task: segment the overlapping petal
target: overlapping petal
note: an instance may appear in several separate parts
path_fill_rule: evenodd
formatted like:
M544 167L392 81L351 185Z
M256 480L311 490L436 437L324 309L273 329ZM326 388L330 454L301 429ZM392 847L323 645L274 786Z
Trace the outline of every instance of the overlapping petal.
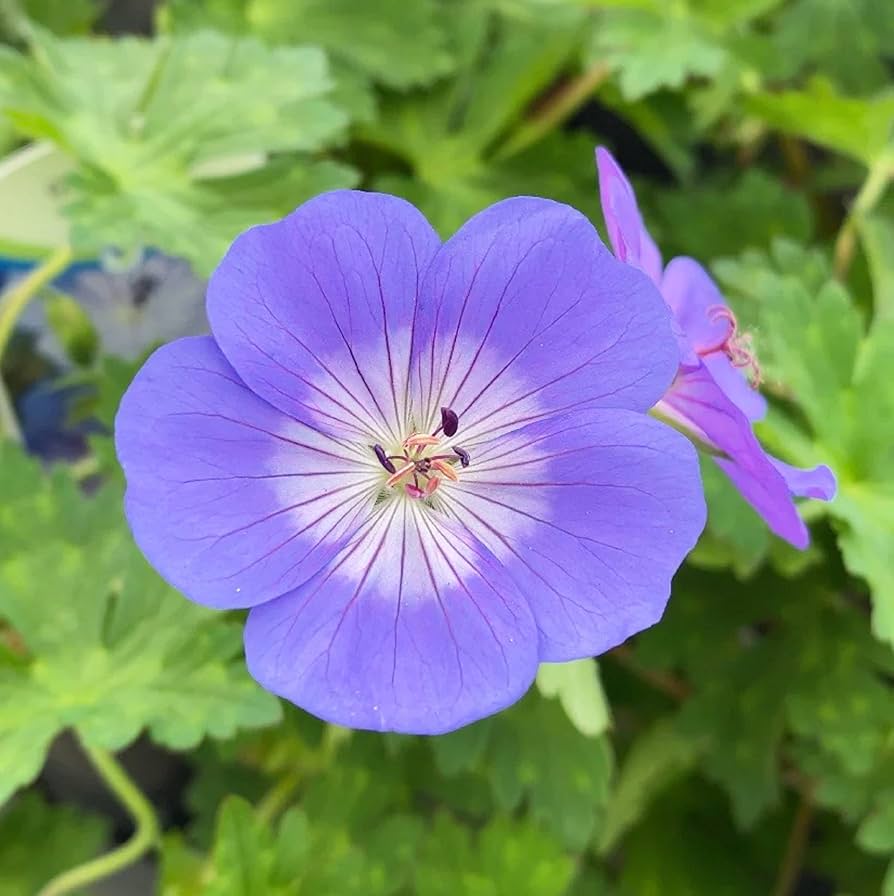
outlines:
M256 393L287 414L311 421L326 431L368 440L385 430L395 441L407 426L409 348L420 278L441 242L423 215L405 200L383 194L336 190L310 200L280 222L251 229L237 238L209 282L207 306L213 334L223 352L245 383Z
M734 366L721 347L730 333L730 322L715 314L718 309L726 308L727 304L714 281L703 267L692 258L678 257L670 261L662 277L661 292L697 356L701 356L716 382L749 420L755 421L764 418L767 409L766 400L748 381L742 370ZM684 363L697 363L697 357L688 361L684 357Z
M782 476L791 494L801 497L807 497L827 501L833 500L837 491L837 480L832 470L827 465L818 465L809 469L794 467L770 455L770 460L774 467Z
M730 478L745 498L760 514L773 532L801 549L809 543L808 530L798 514L787 483L755 437L749 421L718 385L704 365L681 369L671 389L659 405L662 412L694 433L697 437L725 454L727 458L714 458L718 464Z
M332 558L375 496L378 471L366 454L282 413L257 396L240 380L209 336L180 339L156 351L136 376L122 400L115 426L116 448L128 482L126 510L136 541L152 564L172 584L196 602L221 608L254 606L284 593L313 575Z
M538 663L537 631L530 609L500 564L467 531L415 502L387 502L332 566L302 588L251 611L245 633L246 656L251 673L263 686L327 720L352 727L431 734L447 732L498 710L517 700L532 683Z
M705 510L696 454L688 440L670 428L644 415L622 410L587 409L576 413L554 416L495 441L475 455L475 461L450 491L448 509L496 554L519 583L533 610L540 633L540 656L543 661L560 661L599 654L660 619L670 593L670 579L704 528Z
M413 340L413 373L422 430L435 421L441 406L450 406L460 415L460 438L471 444L556 413L591 406L645 410L653 404L671 382L678 360L666 306L649 279L613 258L585 217L569 207L543 199L521 197L498 203L473 218L437 253L423 281Z
M802 471L767 455L754 435L749 424L766 416L767 402L730 360L727 342L736 335L724 298L704 268L690 257L673 258L662 273L660 255L643 223L632 187L612 155L600 147L596 153L601 201L608 231L617 256L635 267L646 270L660 286L662 295L673 313L682 366L659 406L663 413L696 437L726 456L714 458L749 503L759 512L773 532L800 548L808 546L809 534L793 503L792 496L805 496L829 500L835 495L835 477L827 466Z

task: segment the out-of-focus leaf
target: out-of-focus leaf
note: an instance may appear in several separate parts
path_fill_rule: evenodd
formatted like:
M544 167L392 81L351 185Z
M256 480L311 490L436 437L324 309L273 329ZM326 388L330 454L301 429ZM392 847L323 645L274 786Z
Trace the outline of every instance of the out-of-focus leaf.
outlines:
M207 273L234 235L248 226L281 215L307 196L278 181L282 168L268 169L268 154L290 152L287 161L315 191L331 187L333 172L344 178L345 170L330 168L306 155L338 139L348 119L328 98L333 86L324 53L317 48L269 48L255 39L228 37L212 32L197 32L174 39L57 39L45 31L32 30L30 57L0 49L0 70L7 75L8 87L0 79L0 109L23 135L51 140L77 163L69 182L68 211L73 221L73 238L77 247L97 251L110 244L130 249L151 245L190 259L202 273ZM193 85L203 84L199 103ZM280 191L272 202L273 183ZM246 175L255 189L246 189ZM107 86L97 94L96 83Z
M653 801L669 786L693 769L706 748L704 742L682 732L674 719L665 719L638 736L621 766L617 782L612 791L605 813L606 822L599 840L600 851L607 853L614 849L621 837L647 813Z
M636 8L608 9L596 19L588 57L593 60L605 60L616 70L621 91L627 101L634 101L661 88L680 88L689 77L712 77L719 72L727 60L727 52L721 40L696 16L691 14L685 3L669 4L648 2Z
M431 833L421 848L414 883L414 892L420 896L454 896L459 893L475 896L500 896L503 892L521 896L561 896L566 890L574 871L572 860L562 852L560 845L530 823L516 822L503 818L496 818L482 830L473 841L468 830L452 821L444 814L435 819Z
M380 83L393 88L405 88L429 83L452 70L453 59L448 49L444 21L446 14L433 0L417 0L409 4L396 0L381 0L375 3L358 3L353 0L296 0L286 4L273 0L248 0L246 16L257 33L277 42L306 42L320 45Z
M442 235L448 236L473 213L497 200L516 193L541 194L569 201L596 201L592 172L592 139L569 139L558 134L509 159L499 158L498 143L532 100L560 73L581 42L580 27L573 21L501 19L491 35L487 19L474 4L461 4L452 18L451 33L461 66L451 79L428 91L386 95L377 120L358 129L363 140L403 159L412 169L412 178L403 174L383 174L375 179L376 188L402 195L419 205Z
M777 93L757 92L747 97L746 106L749 111L771 127L802 137L812 142L849 156L869 165L879 157L891 143L894 124L894 90L889 89L868 98L860 98L843 95L827 80L815 76L804 90L790 90Z
M769 173L757 168L751 168L735 179L711 180L705 179L684 189L665 189L658 196L655 204L662 235L662 248L667 256L688 255L703 260L739 253L748 248L768 248L775 238L782 237L806 243L812 236L811 210L803 195L788 188Z
M393 0L373 4L344 0L294 0L284 3L279 0L168 0L158 14L161 26L174 31L213 27L236 34L252 32L274 44L310 44L322 46L338 61L359 74L392 88L402 89L427 84L450 72L455 62L447 46L446 14L434 0L421 0L408 4Z
M730 567L738 577L745 578L754 573L767 556L771 541L770 534L763 521L745 501L729 480L709 458L701 457L702 480L709 511L707 527L688 560L695 565L709 569Z
M103 848L107 834L107 822L100 817L82 812L67 806L49 806L37 793L27 793L18 797L0 812L0 891L6 896L31 896L53 876L68 868L95 857Z
M96 22L102 10L101 0L5 0L24 17L60 35L84 33Z
M531 694L515 707L493 720L488 720L434 740L432 746L441 767L447 769L477 766L488 776L496 802L505 811L513 810L526 800L533 819L540 822L565 844L576 849L581 849L593 834L607 799L613 767L610 746L604 738L595 740L581 733L571 724L558 702ZM471 761L462 764L463 750L471 744ZM475 728L485 728L486 734L477 735Z
M636 827L624 840L623 866L618 887L619 896L690 896L710 893L714 896L749 896L771 892L775 869L776 853L768 861L753 848L743 849L743 843L714 800L688 778L666 793L643 823Z
M536 683L541 693L546 697L558 698L569 719L580 732L593 738L605 732L611 724L610 712L599 676L599 667L593 660L585 659L566 663L543 663L539 668Z
M818 67L848 91L863 93L882 87L891 79L886 70L883 57L890 56L894 46L894 21L885 0L796 0L784 8L778 19L773 41L779 54L797 59L800 67L809 66Z
M239 625L184 600L158 578L139 554L122 519L120 491L110 486L87 500L62 470L47 479L13 446L0 444L1 504L0 533L5 548L0 564L0 615L14 631L25 652L21 665L0 667L0 801L38 774L50 741L64 728L74 728L89 745L120 750L146 728L157 742L177 750L194 746L205 736L230 737L240 728L267 725L279 718L279 703L250 680L244 668ZM36 595L55 596L53 614Z
M334 829L317 829L300 809L292 808L285 813L274 830L265 826L249 803L238 797L229 797L222 805L218 818L214 845L210 859L202 874L204 896L315 896L322 893L377 896L388 892L382 881L372 876L361 852L352 846L345 833ZM175 896L185 896L193 892L187 881L178 881L173 873L169 872L165 891Z

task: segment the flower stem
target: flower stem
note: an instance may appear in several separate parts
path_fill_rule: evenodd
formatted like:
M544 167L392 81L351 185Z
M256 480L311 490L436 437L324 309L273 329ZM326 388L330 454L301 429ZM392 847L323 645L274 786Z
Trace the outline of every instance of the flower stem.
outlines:
M58 248L47 257L44 262L33 270L17 284L0 297L0 361L16 323L26 306L37 293L67 267L73 255L70 246L65 245ZM13 405L0 373L0 436L21 443L22 436Z
M0 359L3 354L17 320L28 304L42 288L51 282L59 274L67 268L73 256L70 246L64 245L55 250L38 266L13 287L7 291L0 302Z
M685 701L691 692L691 688L688 683L671 674L649 669L641 665L637 660L634 653L628 645L620 645L606 654L633 675L654 689L677 701Z
M265 825L270 825L286 806L301 782L301 777L298 771L292 771L281 778L264 796L257 805L256 814L259 821Z
M21 444L24 441L13 404L1 374L0 376L0 437L5 437L10 440Z
M836 278L843 280L846 276L852 263L856 248L857 230L861 222L872 210L881 198L894 174L894 147L879 156L872 165L839 232L835 243L833 257L833 268Z
M153 807L113 755L104 750L92 747L81 741L82 747L104 782L117 797L133 818L135 829L130 839L121 846L97 858L59 874L41 889L37 896L62 896L88 886L121 870L134 862L158 843L159 829Z
M812 785L808 783L801 789L801 800L797 809L781 863L773 892L774 896L789 896L795 887L802 866L814 811Z
M611 70L605 62L598 62L591 66L575 78L558 88L541 107L537 114L523 123L494 154L494 161L501 161L519 153L544 137L574 113L610 75Z

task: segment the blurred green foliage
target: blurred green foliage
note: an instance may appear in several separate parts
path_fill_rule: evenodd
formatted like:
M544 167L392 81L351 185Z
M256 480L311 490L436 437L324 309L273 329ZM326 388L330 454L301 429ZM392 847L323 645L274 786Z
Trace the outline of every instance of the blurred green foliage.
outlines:
M573 203L599 221L592 151L607 142L633 175L651 228L667 254L691 254L709 265L756 344L772 409L758 432L769 448L796 464L831 463L840 478L836 502L805 507L815 543L802 555L775 540L711 464L705 466L709 527L678 579L663 623L599 660L542 669L536 689L507 712L441 738L384 737L329 728L260 691L243 670L239 614L213 614L185 602L155 575L134 548L122 515L122 483L108 435L94 435L86 456L48 471L9 440L0 448L0 804L0 892L23 894L110 846L107 822L83 809L46 802L36 784L54 737L69 729L90 749L120 750L142 735L179 755L192 775L177 821L159 840L159 891L172 896L310 894L725 896L894 893L894 195L894 18L889 0L419 0L169 0L157 7L155 35L115 38L97 33L110 4L96 0L0 0L0 149L44 141L62 157L65 173L46 184L80 257L114 246L126 254L152 246L186 258L205 276L240 229L281 215L318 191L353 185L399 193L417 203L445 236L481 207L510 194L538 194ZM86 411L108 426L135 366L105 354L99 336L65 373L93 389ZM3 360L13 394L36 366L25 333ZM0 245L15 243L25 205L2 209Z

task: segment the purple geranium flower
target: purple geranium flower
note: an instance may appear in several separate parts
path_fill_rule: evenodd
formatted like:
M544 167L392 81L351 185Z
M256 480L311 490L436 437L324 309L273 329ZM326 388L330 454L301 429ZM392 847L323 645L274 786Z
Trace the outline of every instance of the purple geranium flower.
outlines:
M674 316L676 334L681 356L680 368L670 388L656 407L658 411L721 454L715 461L776 534L802 549L809 544L809 535L791 497L800 496L831 500L836 492L835 476L826 465L799 470L765 453L750 426L766 414L766 401L755 388L759 380L759 369L748 339L739 332L736 319L713 280L700 264L688 257L676 257L664 268L660 252L643 223L631 185L610 152L600 147L596 152L601 202L611 243L618 258L648 275L661 291Z
M197 603L219 608L251 608L244 637L249 670L263 686L326 720L355 727L422 733L446 732L511 704L529 688L539 663L597 655L660 619L672 576L703 527L705 513L694 449L685 438L645 413L666 390L679 363L668 311L648 278L612 257L586 218L567 206L532 197L507 200L478 214L444 245L416 208L393 196L340 190L315 198L278 223L254 228L237 239L209 282L207 305L213 336L181 339L158 350L140 371L122 401L116 424L117 449L128 480L126 508L137 543L164 577Z

